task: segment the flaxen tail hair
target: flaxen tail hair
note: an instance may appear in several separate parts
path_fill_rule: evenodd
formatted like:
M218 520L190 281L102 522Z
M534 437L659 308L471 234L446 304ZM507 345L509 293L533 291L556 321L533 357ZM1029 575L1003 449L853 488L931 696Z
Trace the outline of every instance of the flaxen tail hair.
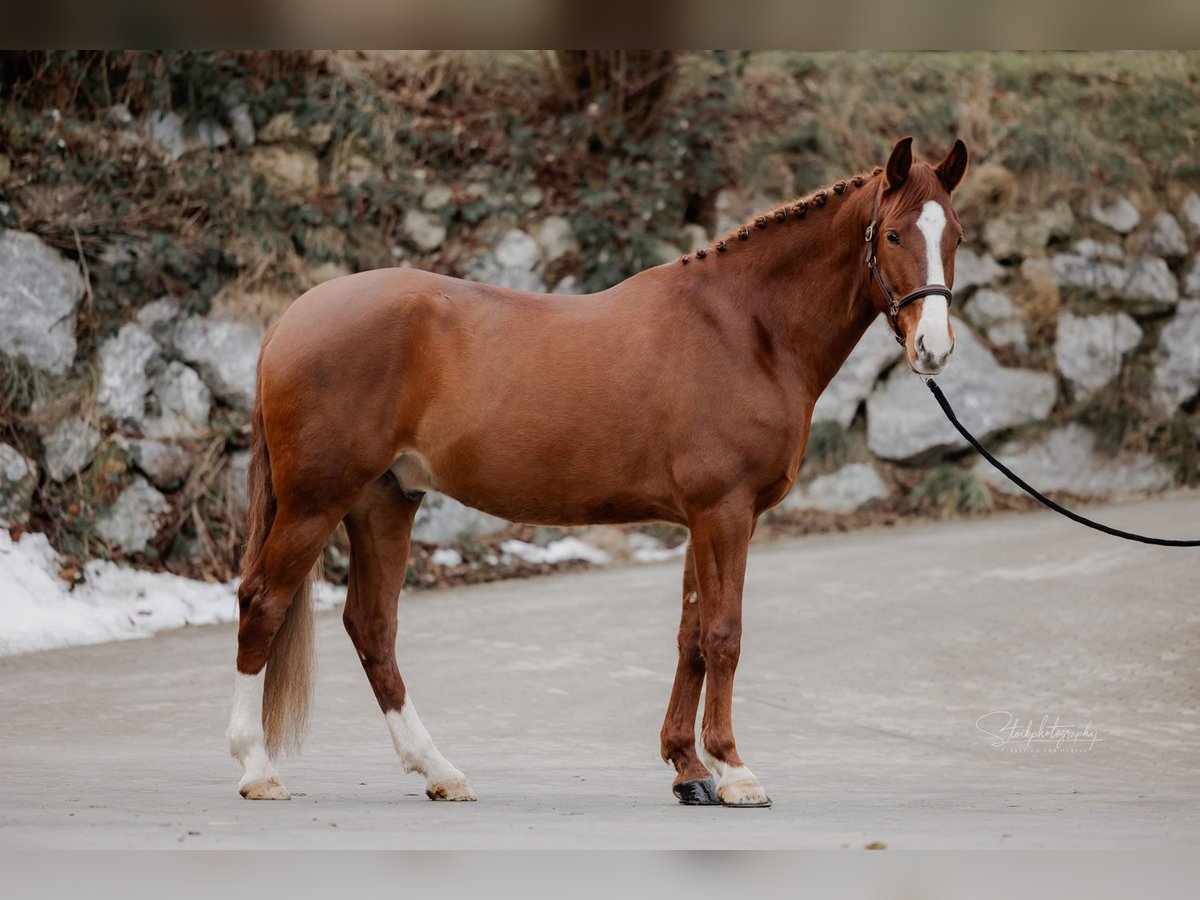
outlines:
M285 749L299 749L307 726L313 678L314 617L311 594L313 578L318 574L314 568L294 595L270 647L264 684L263 723L266 748L272 757ZM261 557L276 514L277 503L272 480L270 460L264 429L261 392L262 356L260 352L255 403L252 415L251 456L248 473L248 507L247 537L243 554L241 575L243 582L256 575L261 578ZM265 336L262 347L264 351L273 333L273 329Z

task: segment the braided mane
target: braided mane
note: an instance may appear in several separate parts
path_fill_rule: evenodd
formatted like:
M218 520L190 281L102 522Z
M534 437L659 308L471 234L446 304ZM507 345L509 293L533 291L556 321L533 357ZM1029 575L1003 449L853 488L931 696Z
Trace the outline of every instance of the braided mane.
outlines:
M754 231L765 230L771 223L782 224L790 220L805 219L810 210L825 208L832 194L841 196L864 185L868 178L882 173L882 167L877 167L869 174L857 174L847 180L840 180L828 188L823 188L785 204L766 214L759 215L751 221L733 229L707 247L700 248L679 258L680 263L686 265L693 258L703 262L712 251L718 254L728 251L735 243L748 241Z

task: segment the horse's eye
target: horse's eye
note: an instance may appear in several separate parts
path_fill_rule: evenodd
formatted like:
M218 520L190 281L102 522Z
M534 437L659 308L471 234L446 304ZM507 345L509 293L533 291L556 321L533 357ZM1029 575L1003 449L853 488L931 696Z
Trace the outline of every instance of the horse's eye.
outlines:
M888 231L886 235L888 242L895 245L899 245L901 243L899 235L893 231Z

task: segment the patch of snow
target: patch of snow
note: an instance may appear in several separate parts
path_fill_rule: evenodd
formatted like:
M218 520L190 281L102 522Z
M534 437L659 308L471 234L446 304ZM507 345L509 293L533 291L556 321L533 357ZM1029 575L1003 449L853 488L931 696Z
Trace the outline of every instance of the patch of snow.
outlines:
M195 581L174 575L132 569L99 559L84 566L83 581L73 589L57 575L62 562L43 534L30 532L14 542L6 529L0 528L0 655L144 637L167 629L232 621L237 618L236 581L220 584ZM345 589L319 581L313 589L317 609L329 609L345 601Z
M431 555L430 560L433 565L448 567L457 567L463 563L463 558L460 552L453 548L437 548Z
M683 556L686 552L687 542L685 541L674 547L668 548L660 541L650 535L639 532L634 532L628 535L628 544L630 552L630 558L636 563L649 563L660 562Z
M550 564L576 560L583 560L596 565L607 565L611 560L610 555L599 548L573 537L564 537L543 547L515 539L506 540L499 546L503 552L535 564Z

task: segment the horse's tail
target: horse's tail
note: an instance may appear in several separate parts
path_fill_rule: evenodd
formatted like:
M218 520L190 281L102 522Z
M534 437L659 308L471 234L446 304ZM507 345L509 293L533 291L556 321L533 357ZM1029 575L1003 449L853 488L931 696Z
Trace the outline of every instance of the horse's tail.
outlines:
M311 590L315 570L308 574L288 605L284 618L271 643L266 669L262 715L265 745L270 755L275 756L281 750L299 748L306 728L312 687L314 624ZM248 471L248 521L241 575L244 584L251 578L261 578L262 553L276 515L277 502L272 479L270 457L265 435L262 405L262 352L260 352L257 373L255 402L251 420L251 456ZM264 351L273 333L273 328L264 339L262 347Z

